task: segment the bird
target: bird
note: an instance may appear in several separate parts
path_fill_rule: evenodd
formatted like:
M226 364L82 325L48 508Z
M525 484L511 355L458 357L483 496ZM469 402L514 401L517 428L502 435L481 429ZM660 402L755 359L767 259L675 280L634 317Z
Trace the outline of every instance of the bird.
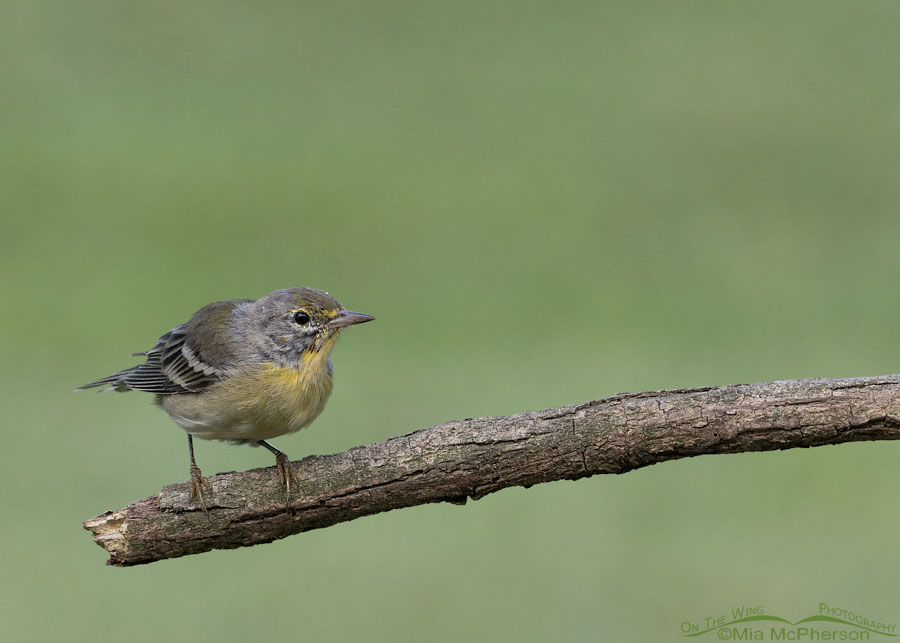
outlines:
M101 391L142 391L155 394L157 403L187 433L190 464L191 501L196 500L207 515L207 496L213 492L195 461L193 439L219 440L264 447L273 454L288 505L296 482L287 455L267 441L273 438L295 432L309 425L324 409L333 389L333 369L330 354L343 328L375 320L372 315L346 310L329 292L308 287L276 290L258 299L233 299L211 303L199 309L188 321L163 334L149 350L132 355L146 357L144 362L76 388L80 390L106 386Z

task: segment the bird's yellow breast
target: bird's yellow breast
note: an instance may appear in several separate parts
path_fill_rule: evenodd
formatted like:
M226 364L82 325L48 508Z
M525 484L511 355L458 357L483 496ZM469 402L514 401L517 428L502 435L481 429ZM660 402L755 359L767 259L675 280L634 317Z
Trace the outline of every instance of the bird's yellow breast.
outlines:
M304 427L314 420L322 411L332 391L333 382L328 363L328 351L321 350L313 353L305 353L296 367L290 366L279 366L273 363L263 363L258 374L260 404L268 408L269 413L273 412L287 421L288 427L285 432L292 432Z
M178 424L197 437L211 439L265 440L297 431L308 425L322 412L331 393L333 384L328 358L330 346L325 346L326 350L305 353L295 366L281 366L271 362L264 362L215 384L198 394L166 396L162 400L163 407Z

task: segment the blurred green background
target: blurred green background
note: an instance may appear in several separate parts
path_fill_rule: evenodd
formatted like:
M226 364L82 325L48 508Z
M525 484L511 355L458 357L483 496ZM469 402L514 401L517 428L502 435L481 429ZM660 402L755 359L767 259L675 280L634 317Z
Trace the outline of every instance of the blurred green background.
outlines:
M453 419L576 403L620 392L806 377L877 375L898 371L898 241L900 237L900 9L894 1L628 2L9 2L0 5L0 164L0 256L3 419L0 638L5 641L105 640L644 641L680 639L680 624L751 604L792 620L813 614L822 600L892 623L900 622L900 514L896 506L898 444L877 443L681 460L623 475L507 490L466 506L434 505L384 514L244 550L216 552L129 569L110 569L80 522L188 477L184 434L142 394L72 394L73 387L137 362L129 357L207 302L306 284L330 290L348 307L376 315L377 322L347 332L335 351L336 389L326 413L303 433L274 441L292 457L335 452ZM205 473L271 465L263 450L201 442L196 455Z

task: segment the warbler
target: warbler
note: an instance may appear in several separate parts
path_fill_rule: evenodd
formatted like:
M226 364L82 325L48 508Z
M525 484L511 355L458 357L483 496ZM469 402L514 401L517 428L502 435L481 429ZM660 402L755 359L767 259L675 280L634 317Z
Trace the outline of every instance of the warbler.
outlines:
M323 410L332 391L333 369L330 354L343 328L375 319L371 315L347 310L326 291L305 287L275 291L259 299L235 299L211 303L198 310L189 320L161 336L150 350L132 355L147 357L145 362L84 385L77 390L110 385L102 391L144 391L156 394L156 401L187 434L190 460L191 499L196 499L206 513L206 493L212 492L195 461L193 437L266 447L274 456L288 504L295 481L287 455L266 441L307 427Z

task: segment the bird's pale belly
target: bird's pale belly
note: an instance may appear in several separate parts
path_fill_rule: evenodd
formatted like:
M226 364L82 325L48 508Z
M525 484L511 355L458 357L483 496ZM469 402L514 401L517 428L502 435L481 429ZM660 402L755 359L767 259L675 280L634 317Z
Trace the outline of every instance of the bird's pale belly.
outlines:
M201 392L161 396L161 405L179 426L198 438L207 439L264 440L300 430L309 424L322 412L331 393L333 383L327 358L318 359L313 355L301 361L297 368L280 366L267 362L215 384Z

